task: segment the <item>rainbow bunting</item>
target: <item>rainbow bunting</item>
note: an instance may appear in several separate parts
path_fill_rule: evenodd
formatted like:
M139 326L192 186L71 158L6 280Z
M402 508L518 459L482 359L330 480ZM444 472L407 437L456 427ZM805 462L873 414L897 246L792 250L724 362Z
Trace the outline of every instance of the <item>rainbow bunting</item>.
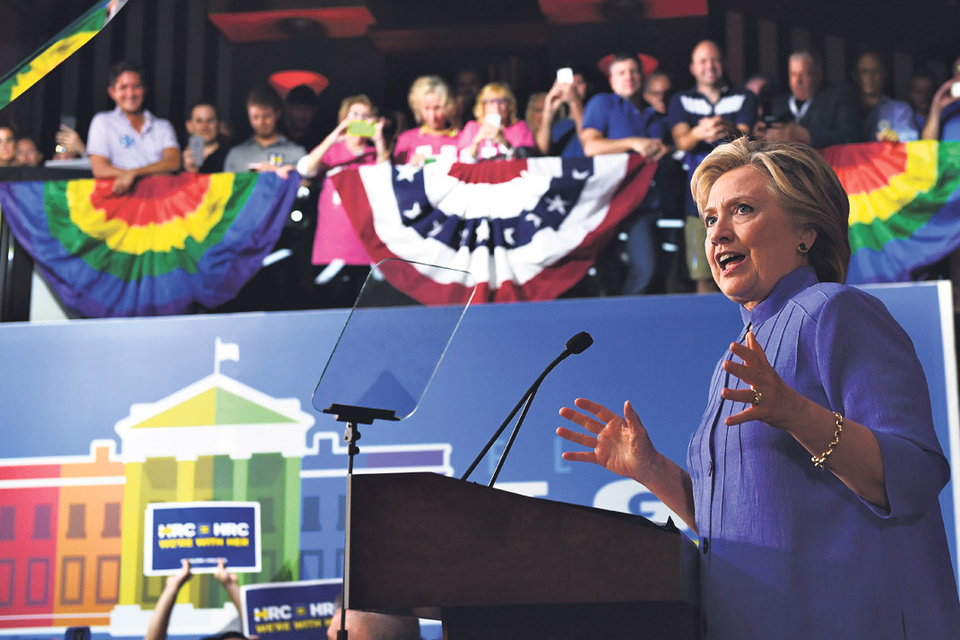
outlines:
M850 283L896 282L914 279L927 267L940 260L960 245L960 142L919 141L902 144L870 143L831 147L823 151L823 155L835 170L850 198L849 234L852 252L848 279Z
M0 209L16 238L36 262L42 274L66 305L89 317L161 315L180 313L198 305L209 309L230 300L259 269L263 259L277 241L299 186L299 176L294 173L285 181L270 173L184 175L156 176L139 180L133 191L123 196L112 196L112 180L94 180L0 183Z
M89 41L108 23L127 0L101 0L28 58L23 63L0 78L0 111L13 101Z

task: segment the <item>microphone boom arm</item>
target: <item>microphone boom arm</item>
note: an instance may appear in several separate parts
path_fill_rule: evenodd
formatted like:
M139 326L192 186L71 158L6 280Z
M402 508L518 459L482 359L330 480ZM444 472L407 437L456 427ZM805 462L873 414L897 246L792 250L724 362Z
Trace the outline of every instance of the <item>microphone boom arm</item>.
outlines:
M523 395L510 413L493 435L488 441L460 479L465 481L493 446L496 441L501 435L517 413L528 399L534 395L545 378L559 363L573 353L569 351L565 350L560 355L553 360ZM511 444L516 435L516 431L511 437ZM497 470L503 465L502 458ZM522 416L518 423L522 421ZM509 445L505 452L509 449Z

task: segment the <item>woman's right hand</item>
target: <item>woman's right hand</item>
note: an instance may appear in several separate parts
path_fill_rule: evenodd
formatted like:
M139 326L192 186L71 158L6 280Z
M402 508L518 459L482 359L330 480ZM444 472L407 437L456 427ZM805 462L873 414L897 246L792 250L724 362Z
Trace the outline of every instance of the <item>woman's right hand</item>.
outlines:
M341 121L331 134L334 139L334 142L339 142L343 140L346 136L346 132L349 125L354 120L348 117Z
M181 569L177 572L168 576L166 582L167 588L178 590L192 577L191 566L189 560L185 559L181 559Z
M560 410L560 415L581 427L590 433L584 433L563 427L557 428L557 435L569 441L586 447L588 451L563 452L562 456L565 460L595 463L619 475L630 478L642 483L657 463L659 457L638 415L628 400L624 405L624 415L621 416L600 404L579 397L574 405L583 412L565 407Z
M501 129L500 125L495 125L486 121L481 122L474 140L474 142L479 142L486 140L496 141L500 135Z
M498 126L486 121L479 121L477 131L469 148L469 152L474 159L479 159L479 152L480 146L486 139L494 142L499 142L502 137L501 133L502 129Z

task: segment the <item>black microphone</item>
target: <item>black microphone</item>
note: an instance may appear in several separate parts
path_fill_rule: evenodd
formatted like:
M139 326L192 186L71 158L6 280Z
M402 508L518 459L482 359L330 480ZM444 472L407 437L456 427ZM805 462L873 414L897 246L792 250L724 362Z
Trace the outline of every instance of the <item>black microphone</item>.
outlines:
M490 449L523 405L523 410L511 435L488 486L492 487L496 480L515 439L528 410L532 404L533 399L545 377L562 361L571 355L580 354L593 344L593 338L588 332L582 331L570 338L567 342L564 349L543 371L527 391L483 448L463 475L460 480L466 480Z
M591 346L594 342L592 336L587 332L581 331L568 340L564 349L575 355L581 353Z

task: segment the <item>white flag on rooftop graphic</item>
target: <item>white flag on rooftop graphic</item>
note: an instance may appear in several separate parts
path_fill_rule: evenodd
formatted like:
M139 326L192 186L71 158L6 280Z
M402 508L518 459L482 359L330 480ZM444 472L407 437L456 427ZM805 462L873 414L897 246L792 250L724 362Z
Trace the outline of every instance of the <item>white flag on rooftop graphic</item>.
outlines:
M221 341L220 337L217 337L215 343L215 373L219 373L220 369L220 363L227 360L239 362L239 345L235 343L226 343Z

